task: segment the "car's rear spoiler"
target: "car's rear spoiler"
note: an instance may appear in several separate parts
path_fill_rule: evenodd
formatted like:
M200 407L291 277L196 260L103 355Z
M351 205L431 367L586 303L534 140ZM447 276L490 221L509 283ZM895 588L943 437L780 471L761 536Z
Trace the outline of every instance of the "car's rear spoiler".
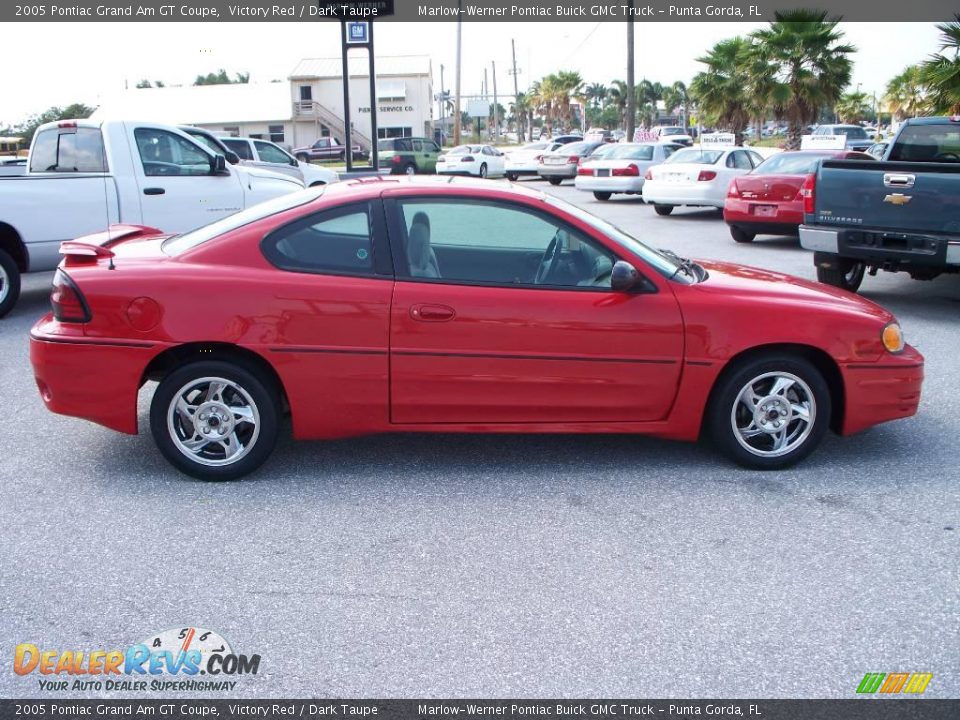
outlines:
M115 255L109 248L113 245L140 237L162 235L163 231L149 226L126 224L112 224L104 231L83 236L76 239L62 242L60 246L60 254L64 255L69 264L78 264L88 262L95 262L100 258L111 258Z

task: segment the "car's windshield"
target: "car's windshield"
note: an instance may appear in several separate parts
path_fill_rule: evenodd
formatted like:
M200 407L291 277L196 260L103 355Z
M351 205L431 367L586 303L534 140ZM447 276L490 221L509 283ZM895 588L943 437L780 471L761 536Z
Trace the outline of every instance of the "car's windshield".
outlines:
M689 281L689 276L678 274L679 264L668 256L648 246L616 226L591 214L580 208L552 195L544 195L546 202L563 211L580 219L610 238L627 251L638 256L666 278L683 278Z
M681 135L685 134L682 128L678 127L666 127L661 130L661 135L667 136L668 135Z
M549 144L547 143L530 143L525 145L520 149L528 151L543 150L547 148Z
M564 145L556 151L557 153L577 155L587 154L599 145L598 143L588 142L575 142Z
M676 152L669 157L665 162L667 164L688 163L697 164L715 164L723 154L723 151L717 150L702 150L698 148L687 148Z
M279 213L310 202L322 194L324 187L319 186L274 198L241 211L184 234L172 236L163 242L162 247L163 252L168 255L179 255L221 235L271 215Z
M841 126L836 128L833 134L840 135L844 135L849 139L866 139L867 137L866 131L862 128L858 127L845 127Z
M831 155L824 153L784 152L772 156L757 167L752 174L759 175L781 174L786 175L806 175L815 172L817 164L820 160Z

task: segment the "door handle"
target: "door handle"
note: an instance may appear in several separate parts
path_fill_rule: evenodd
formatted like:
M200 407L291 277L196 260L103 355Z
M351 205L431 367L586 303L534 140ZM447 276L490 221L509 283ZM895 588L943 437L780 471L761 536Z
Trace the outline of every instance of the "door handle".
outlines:
M152 187L146 188L142 192L146 195L160 195L165 194L165 189L157 187Z
M913 188L915 181L915 175L911 174L907 174L885 173L883 176L884 185L888 187L907 188Z
M454 309L445 305L424 304L412 306L410 310L410 316L415 320L426 322L445 322L453 319L456 314Z

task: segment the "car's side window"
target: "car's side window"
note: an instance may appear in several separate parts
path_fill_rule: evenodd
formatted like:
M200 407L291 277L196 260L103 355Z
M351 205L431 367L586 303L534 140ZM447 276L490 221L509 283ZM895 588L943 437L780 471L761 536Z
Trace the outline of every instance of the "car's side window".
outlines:
M426 142L426 148L428 152L438 153L440 150L439 146L434 142Z
M289 157L278 148L272 144L261 141L255 141L256 148L261 160L261 161L282 164L290 164L291 158Z
M225 138L221 140L230 150L237 154L238 157L245 160L253 160L252 149L251 151L250 145L246 140Z
M412 142L413 144L413 150L416 152L423 152L423 145L422 141L418 139L414 139Z
M580 232L536 212L514 204L488 201L430 199L398 201L398 210L403 256L408 268L408 278L432 281L517 287L609 289L611 272L615 258L611 252Z
M197 145L186 139L167 131L153 128L136 128L134 132L135 139L143 167L145 176L190 176L209 175L211 171L210 158Z
M301 219L275 230L265 237L261 245L264 255L272 264L281 269L298 272L363 275L374 274L371 203L361 203L318 213Z

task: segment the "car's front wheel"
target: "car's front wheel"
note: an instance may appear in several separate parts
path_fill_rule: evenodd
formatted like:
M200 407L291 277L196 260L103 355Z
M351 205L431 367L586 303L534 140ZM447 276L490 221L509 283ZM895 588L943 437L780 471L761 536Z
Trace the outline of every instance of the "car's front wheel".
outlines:
M519 178L519 174L514 172L507 172L506 174L506 178L510 181L514 182L518 180Z
M608 201L612 196L612 192L608 192L594 191L594 197L599 201Z
M272 381L243 365L220 361L201 361L188 364L167 375L159 384L154 395L150 412L151 430L158 448L168 461L186 474L204 480L232 480L248 474L258 468L270 455L276 442L279 422L279 392Z
M6 252L0 250L0 319L8 314L16 304L19 298L21 287L21 281L19 269L13 258Z
M482 178L486 178L487 176L487 165L484 163L480 165L479 172L479 177Z
M785 468L803 459L819 445L828 429L831 415L831 394L826 381L820 371L804 357L772 353L759 356L742 363L723 376L713 394L707 417L707 429L716 446L735 462L750 469L769 470Z

